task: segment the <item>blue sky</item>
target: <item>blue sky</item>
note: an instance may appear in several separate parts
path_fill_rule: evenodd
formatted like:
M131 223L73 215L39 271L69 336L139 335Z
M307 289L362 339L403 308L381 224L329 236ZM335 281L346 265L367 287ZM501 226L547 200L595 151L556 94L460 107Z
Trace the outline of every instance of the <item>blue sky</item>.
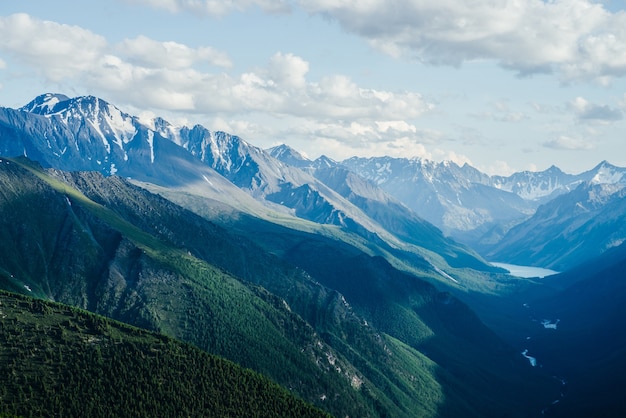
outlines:
M0 2L0 106L19 107L43 92L99 96L133 115L161 116L176 124L204 124L208 129L229 131L262 148L285 143L314 158L324 153L337 161L352 156L377 156L416 157L470 164L488 173L508 174L519 170L543 170L554 164L568 172L583 172L603 160L626 167L626 11L625 1L594 2L586 0L496 0L492 1L360 0L169 0L47 1Z

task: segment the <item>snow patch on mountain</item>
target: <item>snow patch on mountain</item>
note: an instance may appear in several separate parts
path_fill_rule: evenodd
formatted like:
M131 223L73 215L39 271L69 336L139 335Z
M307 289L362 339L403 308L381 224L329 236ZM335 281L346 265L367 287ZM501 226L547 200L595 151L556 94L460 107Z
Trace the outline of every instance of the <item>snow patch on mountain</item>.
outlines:
M148 131L147 136L147 141L149 145L150 149L150 153L151 163L154 163L155 156L154 153L154 132L152 131Z
M614 184L621 183L626 181L626 173L623 169L610 165L608 162L604 161L597 166L595 170L595 174L590 181L595 184Z

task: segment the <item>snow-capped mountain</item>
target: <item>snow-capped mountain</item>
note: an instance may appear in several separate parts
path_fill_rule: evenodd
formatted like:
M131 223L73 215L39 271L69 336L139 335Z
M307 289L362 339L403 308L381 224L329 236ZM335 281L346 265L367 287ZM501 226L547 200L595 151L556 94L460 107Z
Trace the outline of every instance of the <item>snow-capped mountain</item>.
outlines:
M7 156L24 155L46 166L69 170L98 171L106 175L118 175L166 187L202 188L201 194L216 200L230 202L233 195L237 203L246 200L241 197L242 190L252 197L273 209L279 209L316 222L343 225L357 225L366 230L384 234L384 230L355 207L329 188L305 172L284 164L238 137L222 132L213 132L199 125L192 127L176 127L163 119L143 120L127 114L103 100L92 96L72 98L63 95L47 94L38 97L20 109L1 109L0 127L5 133L0 140L0 153Z
M535 201L539 201L549 199L555 195L565 193L580 184L580 180L574 175L563 173L557 166L552 166L546 170L541 172L534 172L526 171L515 173L508 177L494 176L491 178L492 184L496 188L514 193L526 200Z
M310 167L312 161L293 148L284 144L276 146L266 150L271 156L289 165L294 167L303 168Z
M447 234L458 237L472 231L481 231L492 225L520 221L531 215L534 209L533 205L514 193L491 186L491 177L466 164L461 167L454 163L446 161L439 163L416 158L412 159L384 157L370 158L358 158L354 157L341 162L344 166L378 185L418 214L441 229Z
M560 196L566 196L582 185L626 185L626 169L614 166L605 161L588 171L580 174L566 174L554 166L542 172L520 172L507 177L489 176L466 164L461 166L451 162L438 163L416 158L350 158L339 163L323 155L312 161L285 144L265 151L235 135L207 130L204 126L178 127L161 118L146 120L127 114L103 100L92 96L71 98L58 94L44 94L19 109L0 108L0 154L7 156L23 155L46 166L67 170L99 171L104 174L128 177L138 182L198 195L257 216L277 211L318 223L336 225L368 239L398 248L407 243L425 248L443 255L449 263L463 259L472 263L480 259L467 249L446 238L432 225L485 254L505 256L519 245L510 229L530 218L540 205L550 203ZM613 204L608 199L600 206L609 208ZM589 208L589 203L580 198L582 207ZM602 249L613 244L602 242ZM545 212L538 210L535 219Z
M72 98L56 94L43 94L19 109L0 108L0 154L6 156L25 156L47 167L52 167L68 171L96 171L106 175L117 175L166 187L189 188L205 196L257 214L261 206L217 172L193 157L185 150L138 120L103 100L92 96Z
M589 171L579 174L568 174L553 166L542 172L519 172L507 177L501 176L489 176L466 164L461 167L452 162L434 162L417 158L411 159L383 157L371 158L359 158L353 157L340 163L377 184L421 216L452 236L481 251L499 241L510 228L530 217L540 205L575 189L584 182L599 184L626 184L626 169L614 166L604 161Z
M406 242L436 251L440 255L452 266L460 264L469 265L477 269L484 269L485 265L476 257L468 256L472 251L444 237L440 230L393 197L376 184L364 178L337 162L323 155L313 161L309 160L287 145L282 145L268 150L270 154L284 162L294 164L308 172L355 205L389 231Z
M561 194L569 193L585 181L598 184L626 184L626 169L614 166L604 160L591 170L576 175L565 173L554 165L542 172L534 172L526 171L515 173L508 177L496 176L491 177L492 185L500 189L512 192L527 200L541 202L547 201Z
M177 189L191 196L201 196L259 216L277 211L321 224L336 225L392 252L406 245L402 238L378 221L390 218L404 216L409 219L419 243L434 251L453 253L454 261L462 258L484 268L479 256L443 237L439 231L405 208L403 214L381 206L374 211L367 205L357 205L307 171L282 162L263 150L234 135L211 131L202 126L178 127L161 118L146 120L127 114L103 100L92 96L72 98L61 95L47 94L38 97L20 109L0 109L0 154L7 156L24 155L46 166L69 171L98 171L104 174L128 177L159 193ZM328 167L337 164L329 159L318 159L318 165ZM430 270L431 265L423 259L421 254L415 258ZM304 157L291 150L294 159L306 161ZM415 246L416 238L410 241Z
M596 184L621 184L626 185L626 168L618 167L611 164L606 161L603 161L592 169L583 173L578 176L580 180Z
M202 126L176 128L161 121L159 133L184 148L196 158L215 170L234 184L258 200L271 207L317 223L338 225L366 235L374 234L382 237L388 234L385 230L356 207L323 183L304 171L280 161L261 148L255 147L240 137L223 132L211 131Z

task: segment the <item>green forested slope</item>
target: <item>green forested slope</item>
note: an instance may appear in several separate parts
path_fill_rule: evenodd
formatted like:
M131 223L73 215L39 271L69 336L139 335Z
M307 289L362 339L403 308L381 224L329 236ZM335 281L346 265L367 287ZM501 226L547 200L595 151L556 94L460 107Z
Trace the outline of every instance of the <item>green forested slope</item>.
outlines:
M191 346L158 334L151 333L73 308L0 291L0 379L0 412L21 416L64 417L126 417L141 416L164 417L323 417L325 413L298 399L283 388L256 373Z
M62 302L177 338L264 374L310 402L337 416L433 417L438 416L528 416L553 395L542 393L546 389L536 373L517 374L521 355L494 347L498 342L463 304L453 298L441 297L434 287L413 276L402 273L349 245L334 240L264 224L262 232L249 227L249 234L274 235L285 244L272 254L260 248L244 236L235 235L178 206L115 177L106 178L92 173L66 173L38 168L23 160L6 160L0 166L0 284L3 288ZM511 360L514 367L500 367Z
M337 415L371 416L372 396L354 389L350 380L358 372L318 338L314 330L279 299L260 288L238 279L223 270L196 257L188 249L176 245L174 241L144 231L115 212L89 199L79 192L24 161L17 162L6 160L0 166L0 283L3 288L69 304L144 328L159 331L176 338L190 342L208 352L222 356L264 374L308 400ZM336 358L337 368L328 364L328 357Z

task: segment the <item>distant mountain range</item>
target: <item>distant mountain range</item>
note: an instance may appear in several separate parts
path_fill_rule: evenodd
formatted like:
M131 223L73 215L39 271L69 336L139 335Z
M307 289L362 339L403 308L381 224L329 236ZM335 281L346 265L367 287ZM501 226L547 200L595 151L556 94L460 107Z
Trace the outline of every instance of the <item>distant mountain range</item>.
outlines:
M584 182L626 185L626 168L616 167L604 161L591 170L577 175L566 174L554 166L542 172L520 172L507 177L486 175L466 164L462 168L452 162L435 163L427 160L381 157L377 158L351 158L341 163L358 174L378 185L426 219L447 233L475 244L488 237L491 228L514 224L532 215L538 206L551 200L557 196L571 192Z
M567 174L554 166L542 172L520 172L507 177L487 175L466 164L461 167L450 161L439 163L416 158L350 158L339 163L324 156L312 161L285 145L263 150L234 135L211 131L199 125L192 127L177 127L160 118L145 120L126 114L111 104L92 96L71 98L58 94L43 94L20 109L0 109L0 153L7 156L24 155L46 166L69 170L88 170L130 178L135 181L165 187L170 195L172 190L211 199L224 205L221 210L243 210L255 216L277 217L271 213L278 212L320 224L335 225L356 234L388 251L412 244L427 251L418 251L426 264L434 262L428 252L432 251L444 257L447 265L488 269L484 261L473 250L493 260L523 263L548 267L568 268L579 259L572 257L561 264L538 256L524 258L512 254L529 252L528 243L515 238L513 227L525 223L526 230L532 229L532 218L540 206L575 190L583 183L617 185L617 189L626 184L626 169L613 166L605 160L589 171L578 174ZM612 234L610 242L599 243L602 250L626 237L619 231ZM548 238L535 237L533 248L549 245ZM569 238L571 246L577 246L575 233Z
M620 286L606 274L588 270L595 260L610 260L611 265L621 266L626 232L626 169L603 162L583 174L566 174L554 166L542 172L520 172L507 177L487 175L466 164L386 157L333 160L325 156L311 160L284 144L264 151L237 136L200 127L178 127L159 117L147 120L127 114L100 98L43 94L20 109L0 108L0 288L72 305L184 340L270 377L316 406L340 416L501 416L513 410L530 417L552 401L559 383L542 370L531 368L518 345L528 326L522 297L547 310L563 296L562 316L575 318L578 291L598 276L607 289L592 293L591 307ZM515 279L485 260L576 271L541 281ZM559 351L538 343L548 359L557 358Z

